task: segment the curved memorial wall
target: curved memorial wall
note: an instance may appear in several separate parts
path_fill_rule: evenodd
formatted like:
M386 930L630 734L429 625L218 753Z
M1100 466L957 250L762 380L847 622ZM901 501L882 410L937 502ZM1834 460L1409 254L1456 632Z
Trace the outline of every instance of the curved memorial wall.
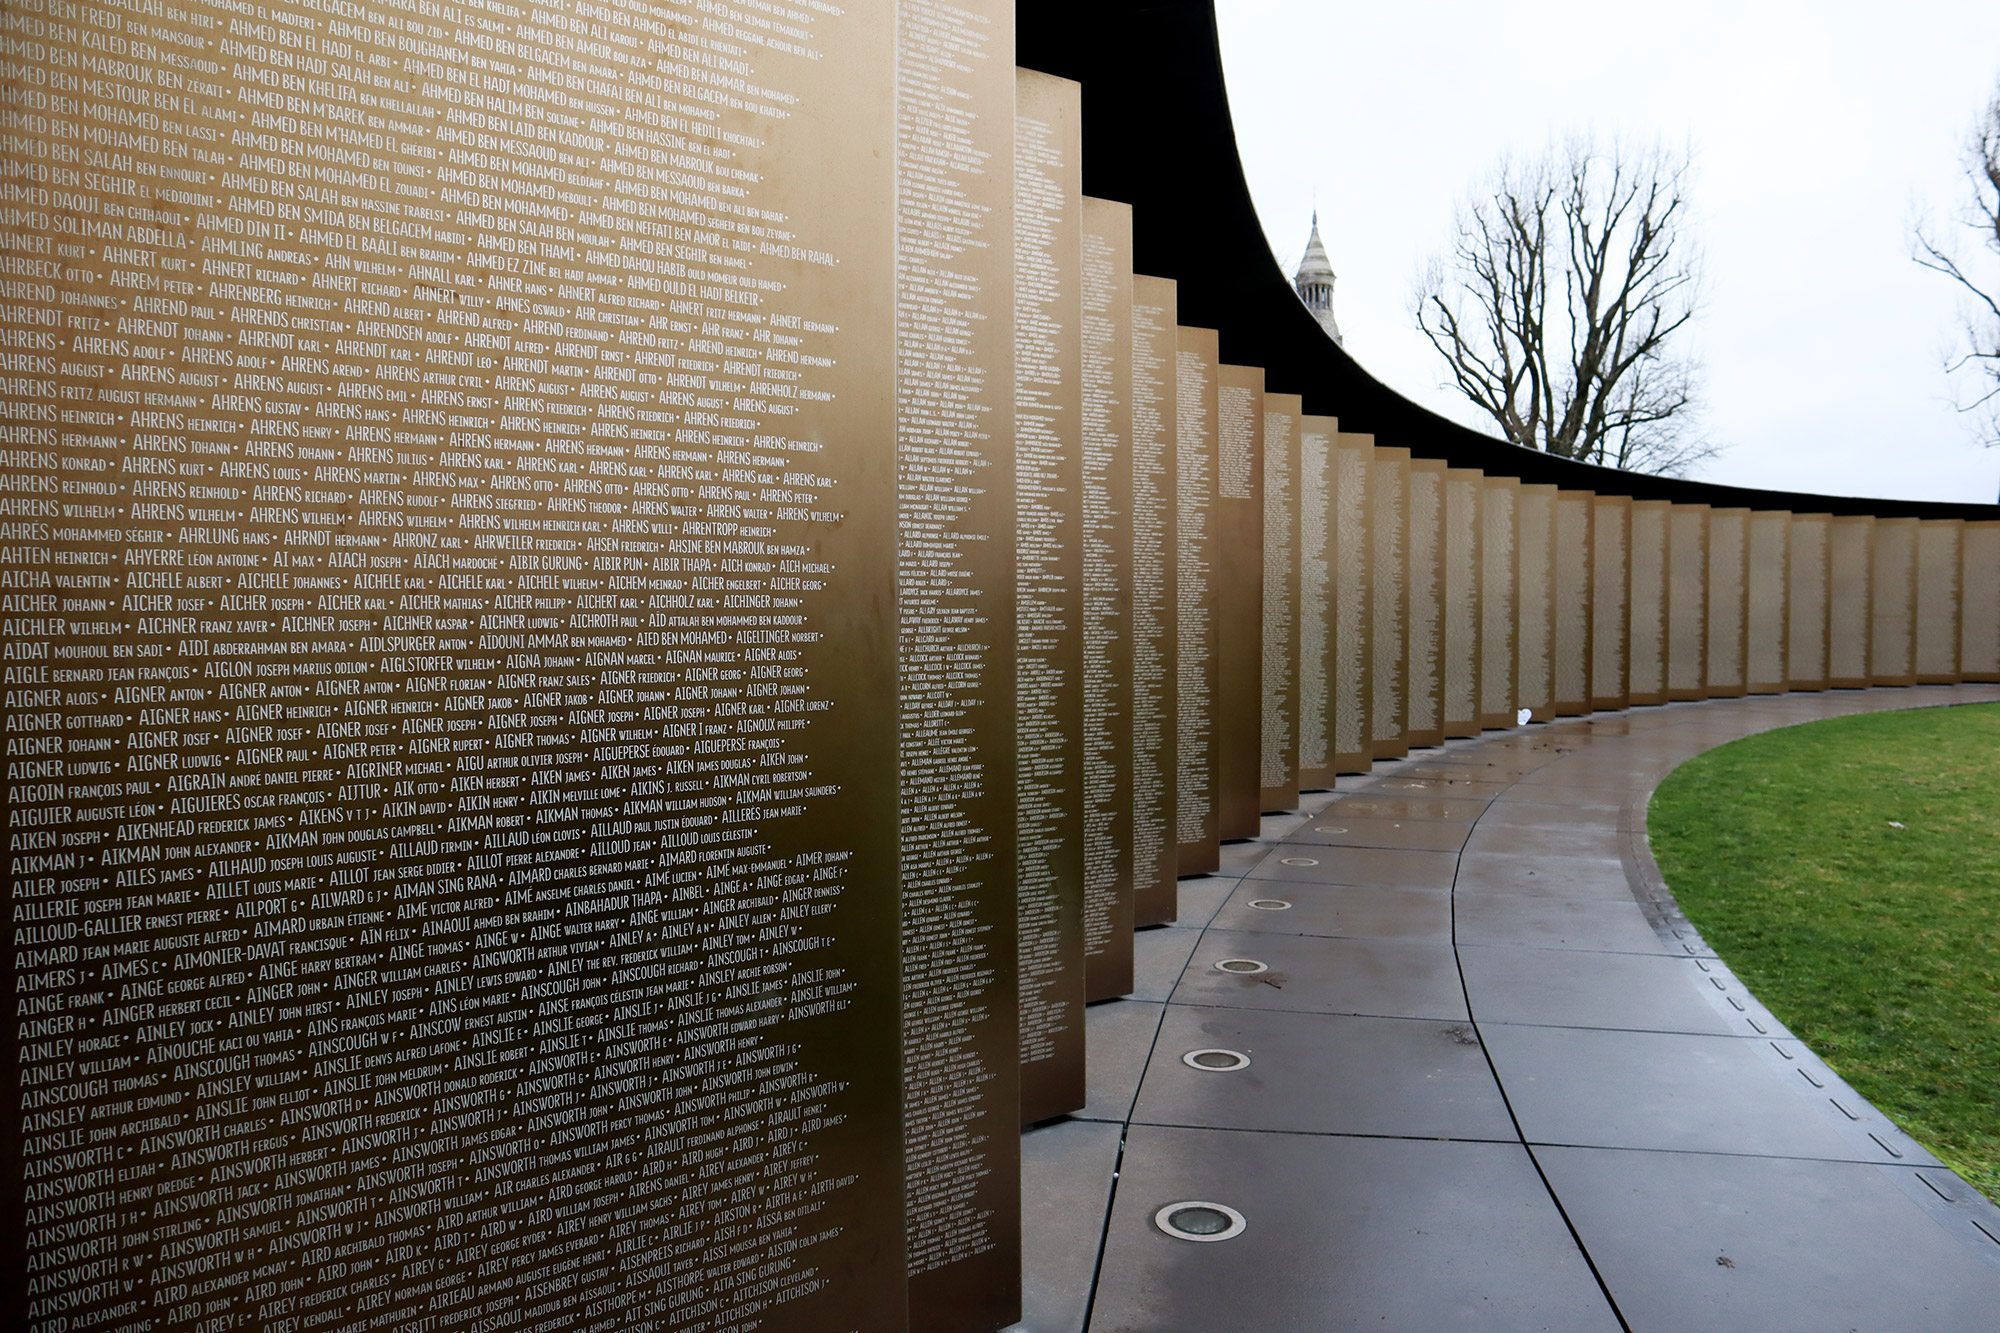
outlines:
M1380 759L1516 720L1747 692L2000 679L2000 510L1743 491L1601 471L1514 449L1429 416L1371 380L1323 336L1268 257L1241 182L1206 0L1152 7L795 0L13 0L0 15L0 596L13 1013L5 1053L19 1121L0 1140L6 1322L33 1330L995 1330L1019 1317L1018 1127L1081 1107L1083 1004L1131 989L1131 927L1172 919L1175 875L1203 872L1267 810Z

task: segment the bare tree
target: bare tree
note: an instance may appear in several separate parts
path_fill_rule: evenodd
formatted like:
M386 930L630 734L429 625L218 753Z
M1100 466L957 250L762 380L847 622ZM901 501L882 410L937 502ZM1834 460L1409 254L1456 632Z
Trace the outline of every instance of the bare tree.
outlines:
M1700 296L1700 255L1685 229L1688 155L1574 139L1532 161L1503 161L1483 196L1459 206L1449 254L1432 259L1414 286L1413 307L1418 326L1447 363L1457 388L1497 423L1508 441L1565 457L1632 470L1677 474L1717 451L1698 431L1699 366L1680 346Z
M1946 370L1958 388L1954 406L1973 419L1975 431L1984 445L2000 446L2000 274L1986 282L1968 273L1957 257L1957 247L1924 225L1918 225L1914 255L1916 262L1953 280L1962 291L1960 341L1946 357ZM1962 160L1969 199L1957 219L1977 235L1981 245L1995 260L2000 260L2000 93L1996 93L1968 137Z

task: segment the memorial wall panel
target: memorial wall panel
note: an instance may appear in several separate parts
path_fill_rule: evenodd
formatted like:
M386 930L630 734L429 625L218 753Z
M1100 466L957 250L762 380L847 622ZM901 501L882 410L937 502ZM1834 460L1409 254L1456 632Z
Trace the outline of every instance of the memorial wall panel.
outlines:
M1296 809L1300 787L1301 607L1302 513L1301 438L1302 400L1296 395L1266 393L1264 403L1262 652L1260 808L1266 812Z
M1591 712L1593 589L1592 540L1595 494L1585 491L1560 491L1556 499L1552 559L1552 596L1554 611L1552 666L1554 710L1558 715L1575 716Z
M2000 682L2000 521L1967 522L1963 528L1961 574L1961 675L1966 682Z
M1546 722L1554 719L1552 655L1554 643L1553 554L1556 487L1549 485L1522 485L1517 492L1516 540L1517 548L1517 671L1516 682L1517 708L1530 710L1532 720Z
M1630 507L1629 704L1636 706L1667 703L1668 600L1668 531L1671 501L1634 501Z
M1708 543L1706 683L1710 697L1740 697L1747 692L1749 510L1725 508L1710 511Z
M1015 839L1016 577L1014 215L1015 72L1011 5L1004 0L898 0L897 127L899 596L902 728L901 776L905 1066L904 1121L910 1327L918 1333L981 1333L1019 1318L1019 1011Z
M1865 688L1872 684L1871 649L1873 635L1872 584L1874 520L1873 516L1835 516L1828 522L1827 656L1829 684L1835 688Z
M1175 420L1178 487L1177 556L1178 695L1176 826L1179 876L1209 873L1219 868L1217 704L1219 683L1216 564L1219 538L1218 362L1216 330L1183 327L1177 330Z
M1372 561L1371 565L1372 669L1371 756L1376 759L1404 757L1408 752L1409 688L1409 545L1410 453L1407 449L1376 446L1372 458L1370 484Z
M1015 71L1014 257L1016 806L1015 837L1020 1005L1021 1123L1030 1124L1082 1108L1085 1102L1083 1033L1085 848L1084 699L1084 503L1082 391L1082 293L1081 86L1036 71Z
M1096 1001L1129 993L1133 987L1134 867L1134 760L1133 723L1134 523L1132 453L1132 211L1128 205L1086 197L1083 212L1083 425L1085 697L1085 867L1084 932L1086 999Z
M1666 576L1667 644L1667 691L1669 699L1679 701L1707 698L1707 584L1709 505L1675 504L1668 515Z
M1212 564L1217 683L1213 715L1217 781L1215 801L1218 837L1226 840L1255 839L1261 830L1261 778L1263 745L1264 617L1262 596L1265 555L1264 518L1264 371L1249 367L1220 366L1217 396L1217 471Z
M1870 673L1876 685L1906 686L1916 684L1916 607L1918 572L1917 545L1920 520L1913 518L1887 518L1876 520L1872 555L1870 631L1871 639Z
M1374 451L1372 436L1344 432L1334 435L1333 476L1330 498L1333 520L1333 588L1331 696L1334 769L1342 773L1367 773L1373 761L1373 647L1371 637L1374 556L1372 482Z
M1443 493L1446 464L1435 460L1413 460L1410 465L1408 555L1408 740L1411 747L1443 745Z
M1485 477L1481 499L1480 571L1481 651L1480 700L1482 728L1511 728L1516 726L1518 659L1518 535L1517 510L1519 479Z
M1829 644L1831 577L1831 514L1793 515L1789 533L1786 630L1786 679L1789 690L1827 690L1831 679Z
M1135 275L1132 284L1132 362L1133 730L1132 824L1135 922L1139 927L1173 921L1177 911L1178 596L1177 333L1175 284L1169 280Z
M1919 683L1948 684L1961 682L1963 675L1960 659L1962 638L1961 621L1963 521L1957 520L1922 521L1918 531L1915 628L1916 650L1915 672Z
M1786 511L1757 511L1750 514L1747 543L1746 638L1746 684L1749 694L1783 693L1788 687L1789 552L1793 517Z
M1333 417L1303 415L1299 428L1299 561L1298 786L1302 792L1333 788L1337 771L1333 745L1336 726L1333 683L1337 678L1336 583L1339 558L1336 541L1335 500L1338 425Z
M1630 566L1632 503L1628 497L1596 496L1593 500L1591 540L1591 707L1595 710L1627 708L1630 686L1631 572Z
M9 168L66 162L54 193L9 170L5 409L10 505L0 531L10 613L0 636L8 698L14 1006L7 1053L21 1108L8 1213L14 1328L575 1327L893 1329L904 1319L901 1215L900 1144L895 784L848 780L897 765L894 433L895 25L886 10L800 11L776 46L763 9L719 2L704 16L591 7L64 4L45 42L9 43Z
M1441 670L1443 726L1447 737L1475 737L1480 731L1479 687L1480 649L1480 525L1484 476L1476 470L1448 468L1444 478L1441 582L1443 591Z

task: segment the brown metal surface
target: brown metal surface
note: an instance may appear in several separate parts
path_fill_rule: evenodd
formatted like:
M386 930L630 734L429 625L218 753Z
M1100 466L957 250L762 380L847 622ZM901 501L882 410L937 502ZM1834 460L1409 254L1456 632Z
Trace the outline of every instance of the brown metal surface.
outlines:
M1575 716L1591 712L1593 589L1592 546L1595 494L1585 491L1559 491L1556 500L1552 554L1553 647L1552 662L1554 709L1558 715Z
M1828 527L1828 680L1833 688L1865 688L1873 683L1871 666L1874 619L1872 605L1873 546L1875 519L1870 516L1835 516Z
M799 12L787 53L757 44L669 77L645 51L715 46L704 20L670 9L573 8L485 35L496 19L270 0L255 7L72 4L28 47L9 5L5 529L11 905L8 1238L36 1229L34 1317L14 1306L14 1329L645 1326L683 1289L713 1328L893 1329L904 1322L897 880L896 281L896 16L885 7ZM979 1153L1000 1266L1012 1268L1010 1108ZM46 160L78 164L55 197L16 170ZM683 184L682 160L714 165L716 188ZM603 79L589 114L552 111ZM1011 901L994 940L1011 966Z
M1913 518L1891 518L1876 520L1872 555L1870 631L1871 641L1870 673L1876 685L1908 686L1916 683L1916 665L1918 557L1917 543L1920 520Z
M1442 714L1447 737L1474 737L1480 732L1479 685L1481 660L1480 639L1480 527L1484 478L1478 470L1450 468L1445 472L1442 526L1442 568L1443 603L1441 647Z
M1371 636L1374 590L1372 571L1374 558L1372 485L1374 448L1372 436L1340 432L1335 436L1334 477L1331 493L1334 532L1332 645L1333 665L1330 688L1332 694L1334 767L1340 773L1367 773L1373 761L1374 651Z
M1549 485L1524 485L1518 489L1516 524L1517 630L1517 707L1528 709L1534 721L1548 722L1554 719L1552 652L1554 648L1553 566L1556 487Z
M1824 690L1831 686L1829 646L1831 579L1831 516L1824 514L1793 515L1789 536L1787 595L1787 685L1792 690Z
M1084 1080L1085 712L1081 105L1080 85L1033 71L1016 70L1014 254L1016 801L1015 833L1020 1004L1021 1123L1030 1124L1083 1108Z
M1488 477L1483 480L1480 544L1481 667L1480 688L1481 727L1485 728L1511 728L1517 725L1518 633L1518 503L1520 484L1517 479Z
M1632 503L1628 497L1596 496L1593 501L1591 552L1591 707L1596 710L1626 708L1629 701L1631 660L1631 571Z
M1217 784L1216 790L1217 834L1222 840L1253 839L1260 833L1264 697L1264 453L1265 407L1262 369L1221 365L1217 393L1217 475L1212 566L1217 682L1214 711Z
M1790 551L1793 516L1787 511L1755 511L1748 520L1745 650L1747 691L1754 694L1782 693L1787 689Z
M1708 539L1706 681L1709 695L1717 697L1739 697L1747 693L1748 669L1747 663L1749 572L1749 510L1724 508L1710 510Z
M913 1333L980 1333L1019 1317L1019 989L1017 984L1015 683L1014 214L1015 71L1011 54L1012 8L1003 0L951 7L932 0L899 0L896 86L899 143L898 284L899 650L903 716L902 799L906 1187L904 1213L910 1274L909 1319Z
M1218 406L1219 369L1215 330L1181 327L1177 332L1176 455L1179 490L1177 532L1178 709L1176 834L1179 876L1209 873L1219 868L1218 748L1217 561L1220 540Z
M1667 703L1668 604L1667 599L1670 501L1634 501L1630 506L1629 704L1637 706Z
M1336 589L1340 559L1335 506L1338 423L1333 418L1308 414L1300 422L1299 477L1300 510L1298 732L1298 785L1302 791L1333 788L1336 776L1334 682L1338 679Z
M1964 523L1960 520L1938 520L1921 522L1918 534L1916 589L1916 673L1919 683L1934 684L1958 683L1964 678L1960 658L1963 637L1961 628L1962 598L1961 576Z
M2000 682L2000 522L1967 522L1963 528L1961 574L1961 673L1966 682Z
M1444 740L1443 585L1444 560L1443 541L1445 463L1433 460L1412 460L1410 471L1408 553L1408 737L1410 746L1441 746Z
M1134 530L1132 456L1132 212L1128 205L1086 197L1083 203L1082 275L1085 701L1084 735L1085 861L1084 935L1086 999L1095 1001L1129 993L1133 987L1134 865L1133 848L1133 720Z
M1668 539L1666 569L1667 691L1670 700L1699 700L1707 697L1707 622L1709 505L1676 504L1667 516Z
M1136 275L1132 283L1133 336L1131 477L1133 537L1133 780L1132 809L1135 923L1141 927L1173 921L1177 911L1178 844L1176 834L1178 706L1178 476L1176 458L1177 333L1175 284L1168 280Z
M1287 811L1297 808L1299 789L1299 705L1302 671L1300 650L1301 494L1300 456L1302 404L1297 395L1267 393L1264 399L1263 558L1259 800L1262 811Z
M1406 448L1375 447L1370 478L1372 562L1370 569L1372 669L1371 754L1374 759L1399 758L1408 754L1409 686L1409 553L1410 453Z

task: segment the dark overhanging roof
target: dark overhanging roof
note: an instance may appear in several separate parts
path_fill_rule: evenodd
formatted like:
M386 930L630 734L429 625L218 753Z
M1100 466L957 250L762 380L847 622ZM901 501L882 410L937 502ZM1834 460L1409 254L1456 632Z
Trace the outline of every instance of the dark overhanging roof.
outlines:
M1264 367L1271 391L1302 394L1307 412L1338 417L1343 430L1374 434L1378 443L1409 448L1416 455L1534 483L1640 498L1793 512L2000 520L2000 506L1875 499L1741 488L1613 470L1561 459L1481 434L1424 409L1377 380L1323 334L1269 251L1244 178L1229 110L1212 0L1017 0L1018 63L1082 84L1085 193L1134 205L1136 271L1178 280L1181 324L1218 329L1224 362ZM1885 448L1892 447L1897 422L1880 425Z

